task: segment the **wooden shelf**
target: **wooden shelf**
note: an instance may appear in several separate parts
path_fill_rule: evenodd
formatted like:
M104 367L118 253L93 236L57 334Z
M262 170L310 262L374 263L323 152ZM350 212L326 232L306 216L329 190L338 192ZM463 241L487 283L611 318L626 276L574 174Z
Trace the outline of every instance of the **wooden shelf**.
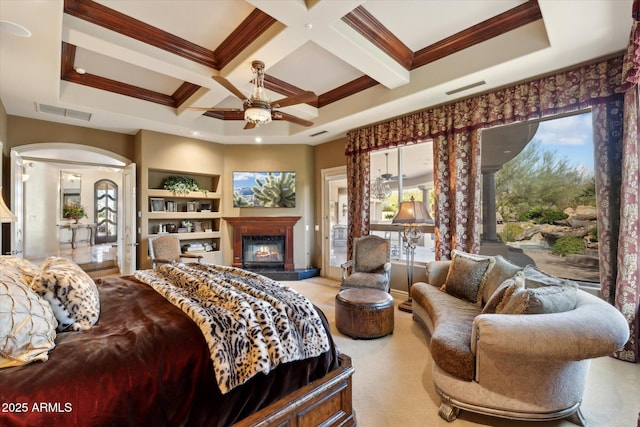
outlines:
M181 240L193 240L200 239L221 238L221 231L213 231L211 232L197 232L175 233L169 233L172 235L176 235ZM158 234L149 234L148 237L153 237L158 236Z
M172 212L160 211L158 212L151 212L147 213L147 218L151 220L192 219L198 220L202 219L203 220L217 218L221 218L221 212Z
M208 199L212 200L221 198L221 193L209 192L206 193L202 192L197 192L193 191L185 194L174 194L171 190L157 189L147 189L147 197L158 197L170 199L174 198L187 199Z

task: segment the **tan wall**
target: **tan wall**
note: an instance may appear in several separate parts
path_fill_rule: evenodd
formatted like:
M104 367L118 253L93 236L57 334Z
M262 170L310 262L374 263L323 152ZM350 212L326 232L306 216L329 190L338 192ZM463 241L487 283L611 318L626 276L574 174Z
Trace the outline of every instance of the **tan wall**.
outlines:
M224 215L233 217L238 216L300 216L301 218L294 227L294 264L296 268L304 268L312 266L313 249L315 245L315 238L314 223L315 185L313 161L314 157L313 147L305 145L225 145L225 169L222 185L223 198L222 202ZM233 171L269 171L276 172L283 171L296 172L296 208L234 208L232 196L232 175ZM232 254L230 230L226 230L223 239L226 245L224 249L225 259L225 264L232 264Z
M225 159L224 146L215 143L197 140L186 137L164 134L146 130L142 130L135 136L136 146L134 155L137 165L138 209L142 211L146 210L147 199L145 189L152 188L149 186L148 173L150 169L180 172L190 174L203 174L220 175L222 181L225 177L224 171ZM138 245L138 267L143 268L150 268L150 263L148 256L148 231L146 226L139 223ZM225 252L227 248L223 246L221 251ZM223 192L223 201L225 196Z
M7 115L0 107L0 136L4 143L4 163L8 162L6 153L13 147L30 144L48 142L74 143L94 146L121 155L137 163L137 184L139 189L147 185L147 169L188 170L196 173L221 174L220 187L222 194L222 215L227 216L267 216L288 215L301 217L294 229L294 243L297 248L294 261L296 268L321 265L321 237L314 227L321 222L321 190L320 173L322 169L346 164L343 139L315 146L301 145L225 145L143 130L134 135L129 135ZM263 208L233 208L231 175L233 171L295 171L297 182L296 207L289 209ZM222 228L223 234L222 243L223 263L230 265L232 260L229 232L223 220ZM8 180L8 168L3 168L3 180ZM146 254L146 246L140 242L140 253Z
M130 159L134 159L134 136L125 134L50 122L14 116L9 116L7 141L10 148L28 144L58 142L63 143L74 143L94 146L120 155Z
M321 170L346 165L345 147L346 139L341 139L314 146L314 175L316 178L314 188L314 217L317 218L316 224L320 224L322 220L322 201L321 199L323 182L321 178ZM312 252L314 254L311 261L314 266L320 267L322 264L322 236L317 235Z

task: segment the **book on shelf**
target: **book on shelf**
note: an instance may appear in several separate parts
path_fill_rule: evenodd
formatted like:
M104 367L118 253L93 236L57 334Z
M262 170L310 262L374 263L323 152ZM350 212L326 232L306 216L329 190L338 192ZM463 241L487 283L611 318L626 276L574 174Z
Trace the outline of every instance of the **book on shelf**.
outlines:
M205 246L201 243L190 243L182 246L183 253L202 251L206 250L205 249Z

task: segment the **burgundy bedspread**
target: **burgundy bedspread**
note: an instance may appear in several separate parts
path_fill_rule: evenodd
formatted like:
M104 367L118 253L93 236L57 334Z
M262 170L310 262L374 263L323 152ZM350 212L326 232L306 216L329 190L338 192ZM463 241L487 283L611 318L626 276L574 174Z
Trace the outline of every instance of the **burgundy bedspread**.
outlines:
M126 425L145 426L228 426L338 367L337 352L332 341L330 350L315 358L285 364L278 367L268 375L260 374L223 396L217 387L207 346L197 325L183 313L148 286L131 277L105 279L97 281L101 302L100 321L89 331L59 333L48 361L0 370L0 426L122 426ZM318 311L328 331L325 315Z

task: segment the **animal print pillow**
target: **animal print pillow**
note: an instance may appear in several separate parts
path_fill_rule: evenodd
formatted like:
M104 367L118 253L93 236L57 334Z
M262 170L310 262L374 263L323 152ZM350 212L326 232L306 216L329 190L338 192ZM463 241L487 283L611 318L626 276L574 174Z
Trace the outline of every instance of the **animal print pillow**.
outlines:
M46 299L50 303L58 323L57 331L80 331L89 329L99 320L100 308L99 293L93 280L74 262L63 258L55 257L49 257L43 263L40 272L33 278L32 289Z

